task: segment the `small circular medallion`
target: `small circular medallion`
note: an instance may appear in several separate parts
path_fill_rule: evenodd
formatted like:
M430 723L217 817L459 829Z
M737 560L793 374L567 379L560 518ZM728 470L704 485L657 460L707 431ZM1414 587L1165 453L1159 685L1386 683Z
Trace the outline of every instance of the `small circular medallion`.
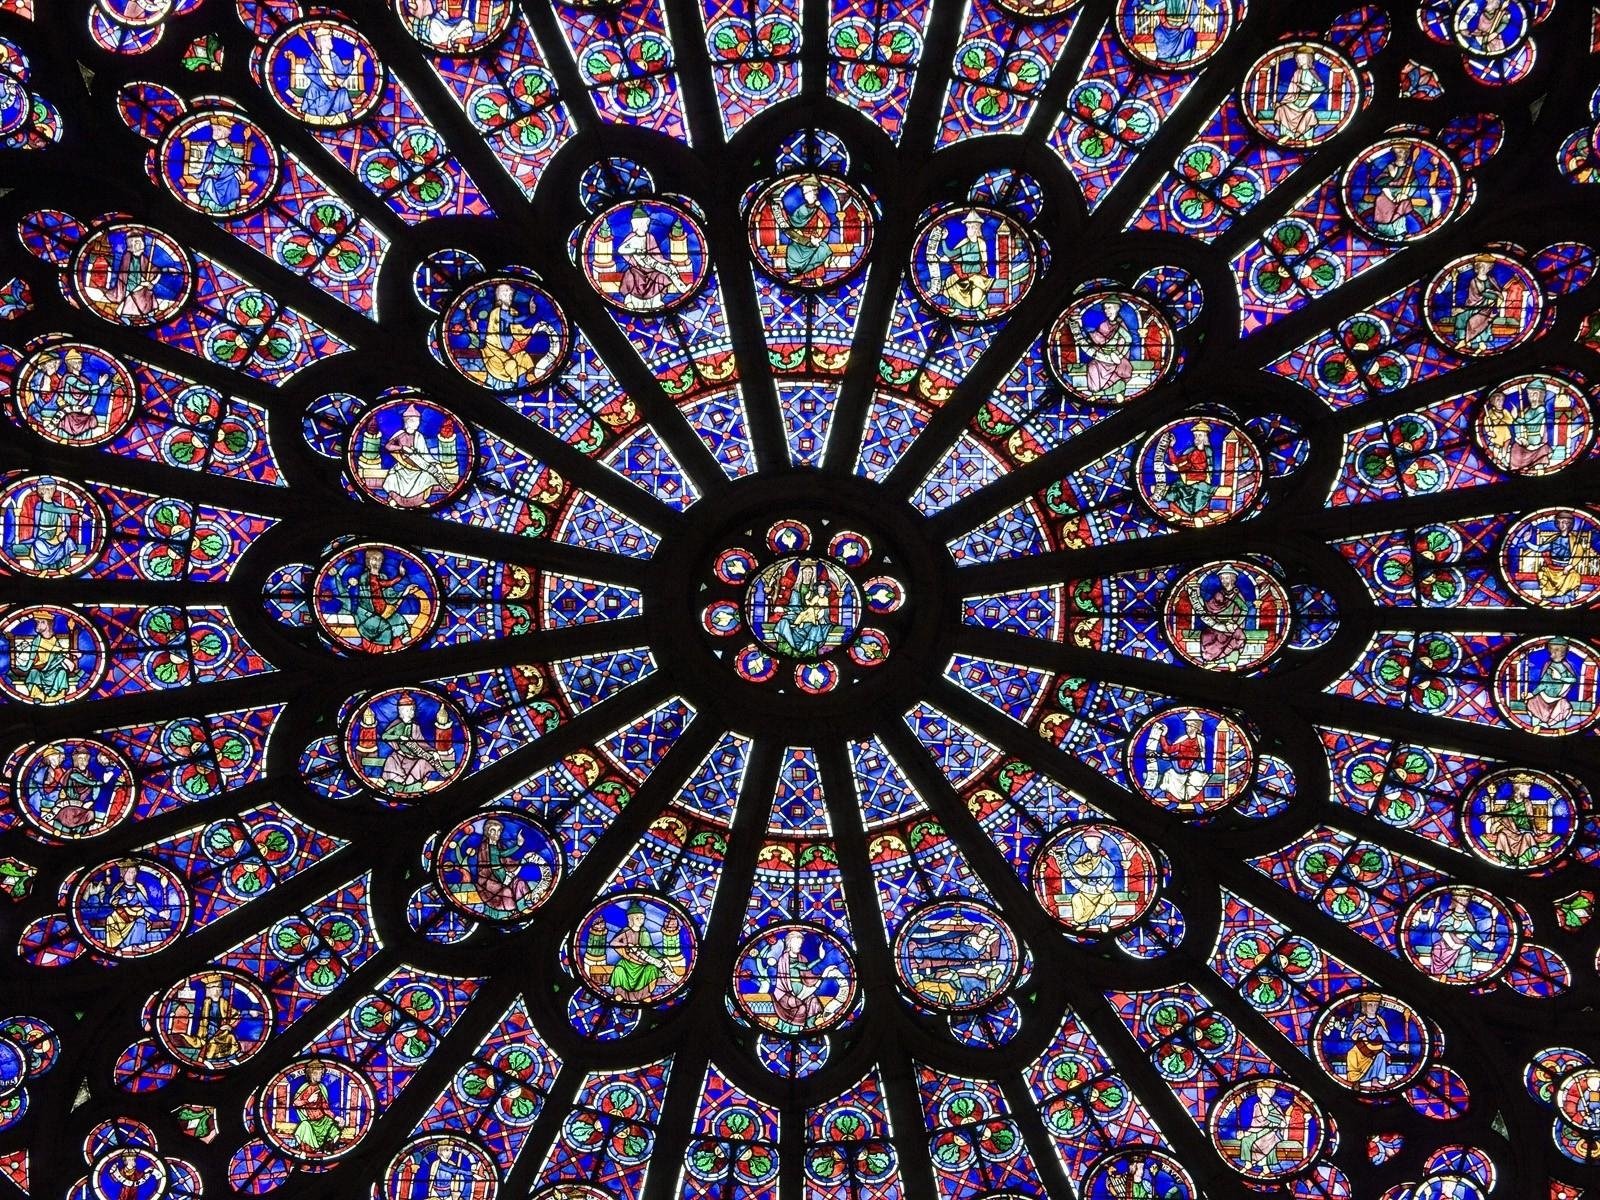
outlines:
M107 665L107 651L98 630L76 610L42 605L15 609L0 619L0 691L21 702L46 706L66 705L86 697L99 684Z
M1438 982L1457 985L1473 985L1494 977L1509 963L1518 946L1518 925L1505 904L1482 888L1442 885L1414 899L1405 910L1399 931L1403 952L1414 967Z
M138 793L135 778L124 756L98 739L73 737L50 742L31 751L18 768L14 790L15 804L30 824L48 837L75 840L95 837L116 827L131 813Z
M1093 936L1115 934L1139 922L1157 899L1160 874L1154 855L1143 841L1119 827L1098 821L1065 827L1046 841L1036 854L1030 875L1036 899L1051 917L1074 934Z
M1425 303L1431 332L1444 346L1462 355L1478 357L1502 353L1529 339L1538 329L1544 305L1543 289L1528 267L1501 253L1482 253L1459 258L1444 267L1428 285Z
M520 921L529 917L552 895L562 875L562 859L559 847L539 824L515 812L495 810L466 818L442 838L436 853L435 870L439 885L450 901L473 916L492 921Z
M1558 472L1586 451L1594 429L1588 396L1564 377L1546 374L1519 375L1491 391L1476 419L1476 437L1486 456L1498 469L1519 475L1540 476Z
M1384 993L1368 991L1345 994L1326 1006L1318 1016L1312 1037L1318 1063L1333 1080L1354 1091L1365 1094L1389 1093L1407 1087L1428 1067L1432 1039L1419 1013L1408 1002Z
M73 921L86 943L96 951L118 959L140 958L155 954L176 942L185 933L191 901L184 882L167 866L148 860L126 858L109 861L82 874L68 902Z
M1220 417L1195 416L1172 421L1152 434L1140 452L1136 480L1142 500L1162 519L1181 528L1196 528L1225 523L1247 512L1259 497L1263 478L1263 463L1253 440L1241 429Z
M1280 650L1288 636L1290 620L1288 595L1281 583L1267 571L1247 563L1234 561L1210 564L1191 571L1176 582L1166 600L1164 618L1166 633L1177 654L1193 665L1226 673L1248 671L1261 667Z
M763 929L747 939L740 949L733 973L733 999L740 1013L753 1024L771 1032L794 1035L819 1033L835 1025L848 1014L856 996L856 967L845 945L828 931L808 925L790 924Z
M1503 716L1516 728L1540 736L1561 736L1586 730L1595 720L1597 695L1600 691L1600 655L1590 644L1559 637L1535 637L1517 644L1502 660L1494 676L1494 699Z
M1137 1148L1104 1156L1097 1160L1085 1178L1082 1191L1083 1200L1129 1200L1136 1197L1148 1197L1161 1200L1195 1200L1196 1192L1191 1176L1174 1158L1158 1149Z
M270 136L252 120L228 109L190 113L169 128L157 153L164 184L179 201L195 211L219 219L235 218L256 209L276 192L279 180L279 159Z
M374 48L358 30L340 21L317 16L286 26L267 48L262 73L264 83L276 102L292 117L312 127L335 128L352 124L368 116L381 98L388 76Z
M488 280L469 287L451 305L441 320L441 341L447 357L456 370L471 381L494 391L526 390L550 380L565 360L569 347L569 330L565 315L550 295L542 288L525 279L506 276Z
M365 413L350 430L346 469L364 495L379 503L398 509L431 509L446 504L460 494L471 478L477 455L472 433L452 412L418 395L382 402Z
M585 985L613 1003L628 1005L656 1005L673 998L688 982L698 956L697 936L692 921L677 904L649 893L624 893L601 900L579 924L572 937L571 956Z
M433 1135L416 1139L398 1152L385 1171L381 1187L384 1200L493 1200L498 1186L498 1172L487 1152L477 1144L452 1135Z
M1450 32L1458 47L1466 54L1479 58L1498 58L1510 53L1522 45L1529 33L1530 22L1528 9L1518 0L1456 0L1450 15Z
M1461 825L1467 843L1479 857L1498 866L1514 869L1535 869L1553 864L1565 853L1578 832L1579 813L1569 786L1552 774L1526 769L1498 770L1477 782L1463 802Z
M1171 812L1189 815L1219 811L1238 800L1252 781L1256 757L1248 734L1237 721L1207 709L1184 705L1149 717L1134 733L1128 744L1128 772L1135 787L1150 801Z
M592 287L606 302L629 313L654 314L672 310L698 291L710 271L710 258L704 233L695 217L682 208L656 199L629 200L600 212L591 222L583 240L582 265Z
M1523 601L1541 608L1562 609L1592 605L1600 588L1600 520L1587 511L1565 507L1539 510L1523 516L1506 532L1501 551L1501 565L1508 585Z
M1172 363L1175 339L1169 320L1149 301L1130 292L1099 292L1075 298L1054 322L1046 341L1047 358L1052 372L1064 389L1081 398L1103 403L1122 404L1146 393L1160 381Z
M376 1117L376 1103L371 1083L355 1069L336 1059L308 1058L292 1062L273 1075L262 1090L258 1102L258 1118L263 1135L273 1146L294 1160L313 1163L337 1159L350 1151L365 1137Z
M751 203L747 222L750 250L762 270L793 286L817 289L828 289L853 274L867 258L872 243L874 220L866 201L852 185L833 175L814 173L782 177L766 185Z
M84 306L108 322L131 327L159 326L178 314L189 301L193 274L187 252L171 237L145 224L118 222L89 234L74 251L71 274L73 292Z
M1016 937L1004 919L987 907L970 901L939 900L922 907L910 916L895 935L892 954L901 984L923 1005L938 1012L956 1014L978 1011L1006 992L1016 980L1022 965Z
M170 1177L167 1162L151 1148L139 1145L123 1145L110 1149L95 1160L90 1173L90 1183L94 1200L162 1200L169 1193Z
M38 351L25 361L17 374L17 403L22 417L34 431L49 440L66 446L89 447L101 445L121 433L132 420L138 403L138 390L131 372L121 361L95 347L68 341Z
M466 54L479 50L500 39L511 21L514 11L513 0L393 0L395 11L409 33L425 48L440 54Z
M1036 268L1036 256L1029 233L1013 216L997 210L977 207L956 207L933 217L918 233L911 256L910 276L913 286L924 303L952 320L975 322L994 320L1010 311L1030 292Z
M349 767L371 788L394 799L413 799L442 790L460 778L470 763L473 746L472 732L456 704L427 688L411 687L381 691L361 703L350 716L345 735L345 751Z
M1343 201L1349 217L1362 232L1386 242L1403 243L1420 240L1442 227L1455 214L1462 192L1460 172L1453 159L1443 150L1429 142L1413 137L1395 137L1379 142L1357 155L1345 171L1342 188Z
M1115 12L1116 31L1121 42L1136 59L1158 70L1191 70L1216 55L1231 32L1234 16L1232 0L1188 0L1182 4L1168 0L1118 0Z
M98 501L84 488L71 481L47 475L18 477L0 489L0 564L12 571L37 578L61 578L79 573L99 558L106 536L106 517Z
M313 600L315 617L326 635L340 646L364 653L388 653L416 645L428 636L439 616L439 584L421 557L393 545L363 544L333 554L316 575Z
M1600 1068L1590 1066L1573 1071L1560 1080L1554 1091L1553 1100L1563 1119L1572 1126L1588 1134L1600 1134Z
M1224 1161L1247 1180L1270 1181L1299 1173L1320 1154L1326 1131L1325 1119L1311 1096L1294 1084L1276 1078L1254 1078L1235 1085L1218 1100L1208 1123L1213 1144Z
M1345 130L1362 106L1363 92L1359 71L1342 52L1320 42L1298 41L1278 45L1260 57L1249 70L1240 92L1241 110L1247 122L1264 140L1296 150L1320 145Z
M178 981L163 994L154 1011L153 1029L165 1049L180 1062L206 1072L228 1070L249 1060L263 1047L273 1032L274 1015L271 1001L256 981L232 971L207 968Z

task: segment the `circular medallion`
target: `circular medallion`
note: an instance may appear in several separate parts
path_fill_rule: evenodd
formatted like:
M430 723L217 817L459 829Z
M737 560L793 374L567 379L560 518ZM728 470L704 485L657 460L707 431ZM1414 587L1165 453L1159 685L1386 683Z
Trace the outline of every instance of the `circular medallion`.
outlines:
M619 1005L659 1005L676 995L688 982L698 955L697 936L692 921L676 903L648 893L624 893L604 898L582 920L572 936L571 956L584 983L597 994Z
M1453 159L1443 149L1416 137L1396 137L1381 141L1359 154L1345 170L1342 187L1343 204L1351 220L1362 232L1383 241L1397 244L1419 240L1438 230L1454 215L1462 195L1461 175Z
M1287 639L1290 622L1289 598L1282 584L1266 570L1240 561L1210 564L1190 571L1175 583L1165 602L1164 623L1167 637L1178 654L1193 665L1215 671L1242 672L1260 668L1277 653Z
M473 815L458 824L441 838L435 857L435 872L440 888L452 903L473 916L492 921L521 921L531 916L552 894L561 878L563 864L559 846L539 824L515 812L494 810Z
M371 1083L355 1069L336 1059L308 1058L294 1061L274 1074L262 1089L257 1104L257 1118L264 1137L281 1152L296 1161L314 1163L338 1159L356 1146L371 1128L376 1115L376 1103Z
M641 314L663 313L680 305L700 289L710 271L710 258L705 236L698 221L685 209L659 200L642 199L625 201L595 215L583 238L581 264L593 289L607 302L624 311Z
M59 578L79 573L98 559L105 542L106 517L99 503L87 490L69 480L43 475L18 477L0 489L0 564L11 571L38 578Z
M1469 986L1493 978L1510 962L1518 946L1518 924L1504 903L1483 889L1464 886L1440 886L1420 895L1407 906L1400 925L1400 942L1410 964L1439 983Z
M188 304L193 274L187 252L171 237L148 226L131 222L118 222L88 234L75 250L71 270L72 292L85 307L110 323L133 327L157 327L175 316Z
M812 541L812 534L807 525L797 520L785 519L773 523L766 532L766 542L768 549L775 553L784 554L795 554L809 549Z
M1600 691L1600 654L1589 644L1558 637L1536 637L1519 643L1503 658L1494 676L1494 702L1512 726L1538 736L1561 736L1586 730L1595 721L1597 695Z
M487 1152L477 1144L452 1135L433 1135L416 1139L401 1149L385 1170L381 1186L384 1200L493 1200L498 1186L498 1172Z
M1312 1037L1317 1063L1333 1080L1354 1091L1365 1094L1389 1093L1411 1085L1428 1067L1432 1041L1420 1014L1406 1001L1377 991L1347 993L1330 1003L1319 1013Z
M318 571L314 585L313 610L320 627L337 645L364 653L387 653L414 646L426 638L439 617L439 585L432 571L416 554L392 545L362 544L335 553Z
M1157 898L1160 873L1155 857L1143 841L1119 827L1100 821L1064 827L1042 844L1034 859L1030 877L1036 899L1051 917L1073 934L1092 936L1115 934L1135 924L1147 913Z
M26 1084L28 1072L25 1051L8 1037L0 1036L0 1100L4 1100L17 1094Z
M1159 1150L1137 1148L1103 1156L1096 1161L1085 1178L1081 1192L1082 1200L1129 1200L1136 1197L1148 1197L1154 1200L1195 1200L1195 1186L1188 1172L1171 1156Z
M1528 9L1518 0L1457 0L1450 15L1450 32L1457 46L1466 54L1480 58L1499 58L1519 48L1527 37L1530 26Z
M514 13L513 0L393 0L396 13L410 34L426 48L440 54L458 54L471 53L499 40L508 26Z
M174 0L98 0L99 8L118 23L135 29L147 29L159 25L171 15Z
M380 101L388 76L373 47L359 31L337 20L315 17L286 26L267 48L262 71L263 82L276 102L292 117L312 127L335 128L352 124L366 117Z
M747 221L750 251L762 269L793 287L828 289L853 274L866 259L872 244L874 220L869 206L856 188L834 175L814 173L782 177L767 184L750 204Z
M1026 21L1048 20L1064 15L1078 4L1080 0L997 0L1001 8L1014 16Z
M349 436L346 469L365 497L390 507L402 509L430 509L444 505L460 494L471 478L476 463L476 449L472 433L452 412L422 397L406 397L378 404L358 419Z
M937 900L917 910L904 922L895 936L892 950L896 972L902 985L924 1006L940 1013L957 1014L980 1010L1005 993L1018 978L1022 964L1016 936L1000 915L982 904L960 900Z
M178 1061L205 1072L224 1071L250 1060L264 1045L273 1032L274 1018L272 1002L257 981L232 971L207 968L177 981L160 997L153 1015L152 1027L163 1047Z
M89 1175L94 1200L162 1200L168 1194L170 1181L167 1162L151 1148L138 1145L124 1145L109 1149L106 1154L95 1159Z
M441 320L441 343L451 364L467 379L495 391L526 390L546 382L559 370L569 350L569 328L562 310L544 289L523 278L498 277L471 286L453 302Z
M27 359L17 373L17 407L29 427L46 439L66 446L89 447L103 444L122 432L133 419L139 395L132 372L116 358L94 347L66 341L40 350Z
M0 69L0 138L8 138L22 129L27 124L32 111L32 101L26 88L13 76Z
M220 219L234 218L256 209L277 191L279 180L279 160L271 138L259 125L239 113L226 110L195 111L172 124L157 151L162 179L169 191L186 206L205 215Z
M805 661L820 659L854 637L859 625L862 603L855 583L845 571L825 558L789 557L778 559L760 570L748 586L744 603L745 618L753 635L768 649L787 658Z
M1234 17L1232 0L1117 0L1115 11L1116 33L1131 55L1143 63L1158 70L1191 70L1216 55L1231 31Z
M1209 1130L1215 1149L1229 1166L1247 1179L1266 1182L1297 1174L1320 1155L1326 1131L1325 1119L1312 1098L1297 1085L1275 1078L1253 1078L1234 1085L1217 1102L1210 1115Z
M69 902L72 919L84 941L95 951L121 960L153 955L173 944L185 932L191 902L185 883L169 867L149 860L125 858L107 862L80 875Z
M1137 728L1128 744L1127 770L1134 785L1146 799L1171 812L1187 815L1215 812L1237 802L1253 779L1256 756L1249 736L1238 722L1209 709L1184 706L1153 715Z
M1590 404L1586 394L1563 377L1545 374L1519 375L1491 391L1476 419L1476 437L1486 456L1498 469L1519 475L1540 476L1559 471L1587 450L1593 430Z
M752 1023L771 1032L794 1035L819 1033L832 1027L849 1014L857 991L856 967L845 945L829 931L807 925L787 924L766 928L749 937L739 949L733 973L733 1000L739 1012Z
M394 799L413 799L442 790L460 778L470 764L473 747L472 732L457 706L443 696L420 686L382 691L363 701L350 716L345 731L345 752L348 764L366 785Z
M137 795L136 780L125 758L113 748L94 738L67 738L43 744L30 752L18 768L14 788L14 804L31 825L50 838L89 839L116 827L132 812Z
M15 609L0 619L0 691L23 703L51 706L68 704L86 697L98 685L107 665L107 651L98 630L83 616L75 610L43 605Z
M1569 786L1552 774L1525 769L1495 771L1478 782L1464 800L1461 817L1462 835L1476 854L1487 862L1513 869L1535 869L1554 863L1567 851L1578 831L1580 815Z
M1590 1134L1600 1133L1600 1068L1584 1067L1568 1074L1557 1085L1552 1098L1564 1121L1576 1128Z
M1425 302L1430 330L1443 345L1457 353L1473 357L1499 354L1529 339L1538 329L1544 304L1543 289L1530 270L1505 254L1482 253L1458 258L1439 271L1428 285Z
M1507 584L1523 601L1541 608L1562 609L1592 605L1600 588L1600 520L1587 511L1569 508L1549 508L1526 514L1508 529L1501 547L1501 565Z
M919 231L911 254L910 279L922 301L944 316L956 321L975 322L994 320L1010 311L1029 293L1037 267L1031 236L1017 219L999 210L977 207L954 207L935 216Z
M1075 298L1056 319L1045 342L1049 368L1063 388L1080 398L1103 403L1122 404L1146 393L1161 380L1171 365L1176 337L1166 317L1146 299L1129 292L1098 292Z
M1344 130L1359 111L1364 100L1360 72L1342 52L1322 43L1293 40L1277 46L1257 59L1248 72L1240 92L1240 109L1246 121L1265 141L1300 150L1320 145Z
M1252 439L1234 424L1217 417L1197 416L1178 419L1159 428L1145 443L1139 454L1136 479L1140 496L1158 517L1178 527L1196 528L1225 523L1248 511L1260 495L1264 465Z

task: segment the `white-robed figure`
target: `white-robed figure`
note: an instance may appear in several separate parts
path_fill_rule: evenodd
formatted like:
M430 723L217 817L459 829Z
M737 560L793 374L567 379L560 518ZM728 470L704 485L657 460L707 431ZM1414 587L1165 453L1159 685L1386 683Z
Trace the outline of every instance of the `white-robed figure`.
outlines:
M394 462L383 474L382 486L390 503L403 508L423 506L439 496L448 495L461 480L453 454L446 454L438 439L430 439L421 431L422 411L413 403L402 411L402 427L385 441L384 450Z
M1202 797L1211 775L1208 763L1208 748L1204 733L1204 719L1199 712L1190 712L1184 716L1182 736L1170 739L1161 731L1144 774L1145 790L1180 804L1193 804Z
M475 40L476 30L472 17L465 15L452 18L441 12L439 0L402 0L403 15L406 26L417 40L427 46L439 49L468 46Z
M1294 55L1294 67L1283 91L1269 114L1284 140L1305 141L1315 137L1321 122L1321 109L1330 89L1317 70L1313 53L1308 50L1297 50Z

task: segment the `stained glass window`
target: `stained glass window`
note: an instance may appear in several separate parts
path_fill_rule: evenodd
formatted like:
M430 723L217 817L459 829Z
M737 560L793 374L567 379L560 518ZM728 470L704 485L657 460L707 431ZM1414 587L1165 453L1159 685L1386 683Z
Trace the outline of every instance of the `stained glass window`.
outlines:
M1600 9L1567 0L545 0L0 0L0 1200L370 1197L374 1200L1479 1200L1600 1193L1600 809L1600 483L1594 408L1600 396Z

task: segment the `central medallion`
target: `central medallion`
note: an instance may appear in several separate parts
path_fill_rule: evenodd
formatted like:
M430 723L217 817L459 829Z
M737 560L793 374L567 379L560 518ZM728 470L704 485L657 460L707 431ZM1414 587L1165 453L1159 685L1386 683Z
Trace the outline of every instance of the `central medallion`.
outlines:
M807 695L822 695L888 661L892 648L891 634L880 619L892 617L904 604L905 590L869 537L852 529L814 528L811 522L780 518L763 532L749 529L747 541L723 549L713 561L708 599L701 612L702 625L713 638L734 643L729 659L735 672L748 682L785 690L791 685Z

